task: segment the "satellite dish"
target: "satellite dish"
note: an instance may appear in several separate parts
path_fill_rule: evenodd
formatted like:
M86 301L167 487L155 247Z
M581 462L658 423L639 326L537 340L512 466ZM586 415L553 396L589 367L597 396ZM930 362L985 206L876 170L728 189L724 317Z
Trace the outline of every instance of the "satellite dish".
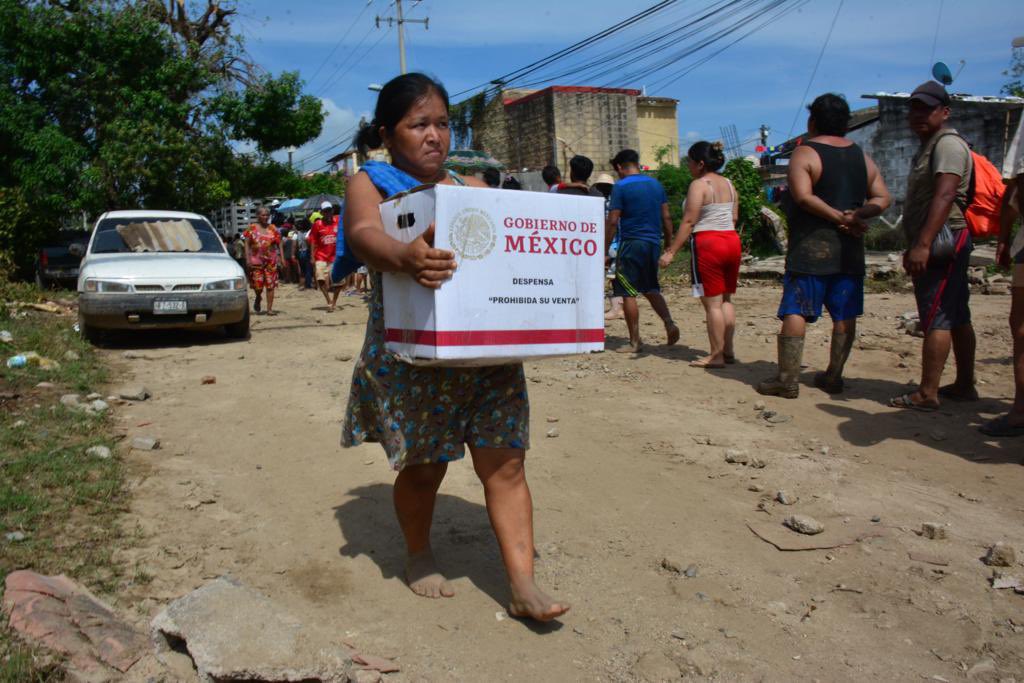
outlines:
M932 75L935 80L947 86L953 83L953 76L951 71L945 63L940 61L935 64L932 69Z

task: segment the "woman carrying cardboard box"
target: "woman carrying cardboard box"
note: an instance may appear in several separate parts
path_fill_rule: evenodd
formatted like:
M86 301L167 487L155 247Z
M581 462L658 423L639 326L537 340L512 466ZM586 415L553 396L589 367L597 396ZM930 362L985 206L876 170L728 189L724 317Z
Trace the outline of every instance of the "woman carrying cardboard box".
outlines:
M511 587L510 615L546 621L562 616L570 606L546 595L534 584L532 500L525 476L525 453L529 440L529 406L522 364L481 367L421 367L408 364L385 350L381 272L404 272L424 287L437 288L452 276L457 266L452 252L432 248L434 226L408 245L385 235L378 206L392 194L423 184L438 183L486 187L481 181L444 170L450 143L447 93L441 84L422 74L412 73L393 78L380 92L373 122L358 133L355 143L363 150L387 147L393 163L369 162L348 184L344 222L345 246L369 266L373 285L364 347L355 366L341 444L348 448L370 440L382 443L390 464L398 473L394 486L394 505L407 547L406 576L410 588L419 595L434 598L454 596L453 589L437 567L431 550L430 533L436 494L451 461L461 459L468 444L476 473L483 484L488 513L500 547Z

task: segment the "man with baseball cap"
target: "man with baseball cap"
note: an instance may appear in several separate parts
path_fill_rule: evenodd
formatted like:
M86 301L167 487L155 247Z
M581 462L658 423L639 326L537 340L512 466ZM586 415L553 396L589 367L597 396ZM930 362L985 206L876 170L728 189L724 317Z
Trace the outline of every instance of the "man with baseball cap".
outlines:
M309 233L310 257L313 263L314 275L318 287L324 296L328 312L334 312L340 290L331 286L330 272L335 259L339 225L338 217L334 215L334 208L329 201L324 201L320 207L321 218L315 221Z
M903 225L908 246L903 259L905 269L912 278L923 336L921 381L917 390L891 399L890 406L928 411L938 409L941 399L969 401L979 398L974 383L975 334L971 323L967 270L973 245L964 215L968 204L973 164L968 144L956 131L946 125L950 112L950 97L943 86L931 80L917 87L909 99L908 125L922 143L911 164L904 207ZM952 344L956 363L956 378L952 384L940 387L941 375Z

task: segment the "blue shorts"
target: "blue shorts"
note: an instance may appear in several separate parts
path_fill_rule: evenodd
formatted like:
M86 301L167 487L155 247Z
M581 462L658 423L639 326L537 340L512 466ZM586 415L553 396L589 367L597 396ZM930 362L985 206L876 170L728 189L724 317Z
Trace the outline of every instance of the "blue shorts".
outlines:
M619 245L616 260L616 277L613 283L613 296L634 297L651 292L660 291L658 260L661 254L661 245L650 241L635 239L623 239Z
M777 314L780 319L787 315L800 315L808 322L815 322L820 316L824 305L833 321L843 321L853 319L862 315L864 296L863 290L864 276L848 274L812 275L785 272L782 297Z

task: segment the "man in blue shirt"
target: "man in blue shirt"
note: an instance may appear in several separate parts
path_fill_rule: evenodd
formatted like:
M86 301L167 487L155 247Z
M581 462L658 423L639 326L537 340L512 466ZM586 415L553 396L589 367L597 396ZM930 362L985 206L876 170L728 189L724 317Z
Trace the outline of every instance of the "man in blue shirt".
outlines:
M616 258L616 276L613 282L613 295L623 297L623 310L629 334L629 345L616 351L638 353L643 349L639 333L639 311L636 296L645 296L664 323L667 336L667 345L673 345L678 341L680 334L661 293L658 278L658 261L664 245L670 244L672 237L672 225L665 190L657 180L641 173L638 154L635 150L623 149L610 161L621 179L613 186L606 223L606 253L618 231L619 245Z

